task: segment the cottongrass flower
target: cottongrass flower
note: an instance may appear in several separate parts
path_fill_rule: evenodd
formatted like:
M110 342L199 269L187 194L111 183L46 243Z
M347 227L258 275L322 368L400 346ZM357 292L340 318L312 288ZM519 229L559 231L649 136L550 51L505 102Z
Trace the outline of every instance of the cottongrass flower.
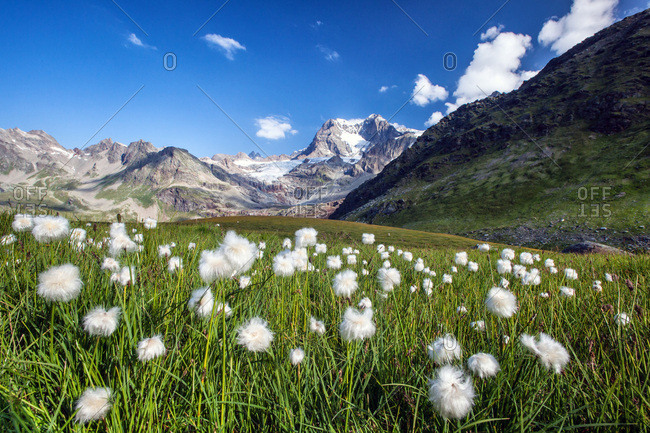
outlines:
M83 242L86 240L87 234L86 230L85 230L81 228L74 228L70 233L69 238L71 242Z
M358 303L358 307L362 309L368 309L372 308L372 304L371 300L367 297L365 297Z
M546 268L556 267L553 259L549 258L545 260L544 264Z
M340 269L342 265L342 261L340 256L336 255L337 256L328 256L327 259L327 266L328 268L336 270L336 269Z
M251 281L251 277L249 276L241 276L239 279L239 285L240 289L244 289L249 286Z
M482 252L488 252L490 249L490 245L486 243L482 243L484 244L479 244L477 245L477 249Z
M309 262L308 255L307 251L305 247L296 247L296 249L290 253L293 260L293 264L296 271L301 271L303 272L309 270Z
M278 276L290 276L294 274L295 270L294 262L291 251L286 250L274 256L273 263L273 267L274 273Z
M344 314L343 319L340 325L339 329L342 339L346 341L362 340L373 336L376 331L376 327L372 319L373 317L373 309L365 309L361 312L351 307L348 307Z
M88 387L76 402L75 407L76 412L75 419L76 422L82 424L95 420L99 420L105 418L112 406L110 399L112 392L110 388L104 387L98 387L94 388Z
M544 367L548 369L553 369L558 375L563 370L570 360L570 357L566 349L558 342L545 333L540 333L537 342L533 336L526 334L521 334L520 339L521 343L532 353L537 356Z
M227 232L221 245L220 249L222 249L227 259L230 263L235 273L243 273L249 270L252 266L257 256L257 246L244 237L238 235L233 230Z
M502 250L501 254L501 258L504 260L509 260L511 261L515 259L515 251L512 249L506 248Z
M467 266L468 262L468 257L467 252L462 251L455 254L455 263L460 266Z
M452 362L456 359L461 359L462 351L460 345L456 339L452 334L447 334L437 339L427 347L428 356L438 365L448 364Z
M452 284L453 279L451 274L443 274L442 281L443 283L448 284Z
M389 260L385 260L387 261L384 261L382 266L387 269L391 267L391 262Z
M377 248L377 252L380 253L384 252L386 249L385 245L384 244L380 244L375 248Z
M152 337L141 340L138 344L137 349L138 359L142 362L146 362L154 359L158 357L162 356L166 353L166 349L163 341L162 340L162 335L159 334Z
M566 268L564 274L565 272L565 278L569 280L577 280L578 278L578 276L577 271L571 268Z
M136 271L134 266L129 267L125 265L120 271L115 273L111 275L111 281L118 282L121 286L126 286L130 284L135 280L136 276Z
M117 328L121 311L119 307L110 308L107 312L103 307L96 307L83 317L83 329L89 334L93 336L100 336L107 337L111 335Z
M258 244L258 249L261 250L265 250L266 248L266 242L262 241L261 240Z
M291 350L290 349L289 357L291 364L294 366L300 365L303 361L305 357L305 353L303 349L301 348L295 348Z
M457 307L456 312L459 314L463 314L467 313L467 310L465 306L462 305Z
M522 252L520 255L520 263L524 265L533 265L534 263L534 259L532 254L528 252Z
M304 228L295 232L295 244L296 248L306 247L310 246L314 246L317 242L317 238L318 232L313 228Z
M15 235L13 234L9 234L0 238L0 245L4 246L8 246L14 243L17 239Z
M425 266L423 261L418 260L415 264L414 266L414 270L417 272L421 272L424 270Z
M505 278L501 278L500 285L502 287L506 289L508 288L510 284L509 280Z
M212 293L209 287L205 287L203 288L195 289L191 294L190 298L188 302L188 308L193 311L195 311L197 315L203 318L206 318L211 316L214 303L214 298Z
M498 317L505 318L512 317L518 309L516 297L512 292L500 287L493 287L488 293L485 302L486 307L490 312Z
M557 268L555 267L550 267L549 269L549 273L553 274L557 274L558 272Z
M534 268L530 270L531 271L525 273L522 278L522 285L539 285L541 282L541 276L539 270L535 268Z
M423 280L422 285L423 289L427 290L431 290L433 287L433 283L431 279L426 278L426 279Z
M142 243L144 241L144 237L142 233L137 233L133 235L133 240L138 243Z
M333 283L334 291L337 296L348 297L348 298L358 289L357 274L353 271L348 269L341 272L336 275Z
M399 286L401 282L401 276L398 270L394 268L381 268L378 272L378 281L380 285L384 291L388 292L393 290L395 286Z
M324 243L320 244L316 244L315 247L315 253L318 254L325 254L327 251L327 245Z
M595 291L599 293L602 292L603 288L602 287L602 282L599 280L595 280L593 283L592 287Z
M125 233L118 233L115 237L111 237L109 244L109 254L114 257L119 257L123 253L131 253L136 251L139 247L137 243L136 243Z
M282 248L287 249L291 249L292 247L292 243L290 239L289 238L285 238L283 241Z
M465 417L472 409L474 402L475 392L470 378L468 377L459 369L450 365L446 365L438 369L435 379L429 381L429 399L432 403L435 409L442 417L452 419L459 419Z
M503 335L502 337L502 341L504 345L507 345L509 343L510 339L511 338L507 335Z
M560 288L561 294L562 296L569 297L573 297L575 294L575 290L572 288L565 286L561 286Z
M58 216L42 216L34 219L34 225L32 231L32 233L36 240L41 243L47 243L51 241L67 237L69 232L69 223L66 218Z
M357 256L355 255L348 255L347 258L347 264L350 265L356 265L357 263Z
M497 262L497 270L499 274L504 274L511 273L512 271L512 265L510 261L511 260L503 259L498 259Z
M613 282L613 276L611 274L607 273L605 273L605 280L608 282Z
M268 350L274 338L274 334L270 330L266 321L258 317L254 317L238 329L238 344L244 346L248 350L252 352L263 352Z
M199 273L204 282L209 283L221 278L228 278L233 275L234 271L224 252L220 250L204 250L201 254L199 262Z
M451 266L450 270L451 270L452 273L457 273L458 271L457 272L457 267L455 266Z
M375 235L373 234L367 233L363 233L362 236L362 243L368 245L370 245L374 243L375 241Z
M630 323L631 319L630 318L625 312L622 312L614 316L615 323L620 326L626 326Z
M31 230L34 224L34 220L32 216L27 214L16 214L12 223L12 227L14 231L19 232L23 232L29 230Z
M404 252L402 255L403 259L407 261L407 262L411 262L413 259L413 254L410 252Z
M527 271L525 266L518 264L514 264L512 267L514 276L517 278L523 278Z
M475 375L482 379L495 376L501 369L499 363L493 355L481 352L473 355L468 359L467 364L470 371Z
M326 329L324 324L325 323L321 321L312 316L311 318L310 316L310 330L321 335L325 333Z
M179 256L174 256L169 259L168 267L168 271L173 274L175 272L183 269L183 263L182 258L178 257Z
M171 246L169 245L159 245L158 248L158 253L159 257L167 257L171 256L172 252L171 251Z
M228 303L222 304L224 303L218 303L215 310L216 315L218 315L224 313L226 318L227 318L231 317L232 313L232 309L230 307Z
M157 222L155 219L151 218L145 218L144 223L144 228L148 230L155 229L157 226Z
M538 295L542 298L549 298L550 296L551 295L547 292L542 292Z
M469 261L467 266L469 271L473 272L477 272L479 268L478 263L471 261Z
M381 254L380 252L380 257L382 260L386 260L390 258L390 253L388 252L382 252Z
M196 247L196 243L192 242L191 242L189 243L188 244L188 250L194 250Z
M70 263L50 268L39 275L39 283L37 287L37 294L49 301L56 301L67 302L77 297L81 290L83 283L80 278L79 269Z
M476 331L479 332L485 331L485 322L482 320L478 320L480 321L476 321L470 322L470 327Z

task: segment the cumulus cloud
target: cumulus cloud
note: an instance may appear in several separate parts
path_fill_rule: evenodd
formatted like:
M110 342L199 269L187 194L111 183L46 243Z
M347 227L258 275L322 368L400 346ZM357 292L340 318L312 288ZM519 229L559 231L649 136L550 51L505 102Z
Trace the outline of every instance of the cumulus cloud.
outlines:
M381 86L379 90L380 93L384 93L391 89L398 87L396 85L392 85L390 86Z
M244 46L237 41L231 38L226 37L216 34L206 34L203 38L208 44L210 46L216 47L220 49L229 60L234 60L234 53L240 50L246 50L245 46Z
M558 54L562 54L578 43L591 36L600 30L612 24L615 20L614 13L614 9L618 3L618 0L574 0L569 13L561 18L552 18L545 22L538 36L538 41L545 46L550 46L552 50Z
M317 45L317 47L322 54L324 55L325 59L332 62L337 60L341 57L340 56L338 52L327 47L322 45Z
M500 34L504 27L503 25L498 25L500 26L495 26L488 28L485 32L481 33L480 38L482 41L491 40L495 38Z
M259 129L256 133L256 136L272 140L276 140L285 138L287 133L292 135L297 133L297 131L293 129L287 118L282 116L268 116L264 118L256 119L256 124Z
M148 48L156 50L157 48L153 46L148 45L144 43L133 33L131 33L128 37L128 41L133 45L144 48Z
M437 111L433 113L425 123L425 127L430 127L438 123L444 116L441 112Z
M522 58L531 46L531 36L506 32L498 34L492 41L480 43L474 52L473 58L470 64L459 81L457 88L453 94L456 98L455 102L446 103L448 114L463 104L480 99L496 91L503 92L508 92L518 88L523 82L535 75L539 71L523 71L519 70Z
M413 89L411 102L421 107L423 107L438 100L443 101L448 97L448 92L444 87L437 85L433 85L427 77L423 74L418 74L418 75L415 81L415 85Z

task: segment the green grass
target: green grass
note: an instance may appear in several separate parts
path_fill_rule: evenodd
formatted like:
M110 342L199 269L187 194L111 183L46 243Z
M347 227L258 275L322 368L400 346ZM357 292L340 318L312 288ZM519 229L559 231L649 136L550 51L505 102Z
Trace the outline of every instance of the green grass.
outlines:
M127 226L145 234L144 251L120 257L121 264L137 267L138 281L127 287L116 286L99 266L107 251L90 245L80 254L65 241L38 245L29 233L19 233L17 242L0 250L0 431L37 432L159 432L362 431L366 432L505 431L638 431L650 425L648 327L650 256L585 257L544 253L542 258L553 257L561 272L553 276L543 269L541 286L526 287L510 276L511 288L518 298L520 310L512 319L498 319L484 310L485 293L501 279L494 269L499 252L479 253L468 240L401 230L328 221L270 218L223 218L210 221L164 224L149 232L136 223ZM427 380L435 374L436 366L426 357L426 345L448 331L456 335L463 349L463 361L478 351L493 353L503 369L494 379L472 379L477 395L472 413L460 421L446 421L437 414L428 400ZM234 228L254 242L267 241L266 253L251 269L252 285L241 291L235 278L211 284L216 302L227 301L234 311L229 319L220 314L203 321L187 310L190 291L202 286L197 267L201 250L218 246L228 228ZM381 262L374 246L361 245L360 232L376 232L379 242L408 248L436 272L434 294L428 298L421 289L412 295L408 287L421 284L424 276L394 253L390 260L402 273L402 284L384 298L375 278ZM270 265L286 234L314 224L328 245L328 254L309 257L318 270L284 278L274 276ZM84 284L80 297L68 303L47 303L35 293L39 274L50 267L69 262L79 267ZM546 332L566 346L572 360L561 375L547 371L517 341L518 334ZM343 246L359 248L359 288L350 301L333 295L331 282L337 271L325 270L326 255L340 253ZM366 296L373 301L377 334L364 342L345 343L337 331L344 310ZM74 402L87 386L110 386L114 392L113 407L106 419L81 426L74 423ZM265 319L276 336L269 352L254 355L236 344L236 329L254 315ZM100 339L86 335L80 325L84 314L97 305L121 307L123 312L118 330L110 337ZM143 365L134 352L139 339L162 333L168 353ZM460 268L451 285L439 284L462 246L479 265L477 274ZM166 259L158 257L157 246L174 241L173 254L183 257L184 270L172 275L166 270ZM627 328L617 327L605 304L631 315L632 323ZM290 348L301 347L307 352L304 363L294 368L287 359ZM88 229L89 238L100 239L107 235L107 224L78 225ZM324 321L328 331L322 336L309 332L309 319L313 315ZM576 298L560 298L558 286L566 284L576 289ZM579 281L564 282L562 268L577 268ZM0 236L10 232L10 215L0 215ZM485 320L486 332L472 331L470 321ZM604 280L602 294L590 288L594 279ZM362 260L368 260L369 276L361 276ZM616 282L605 283L604 272L617 275ZM468 314L456 314L456 306L465 305ZM548 300L537 296L542 290L552 293ZM511 335L510 344L503 344L501 335ZM187 250L188 242L197 242L196 250Z

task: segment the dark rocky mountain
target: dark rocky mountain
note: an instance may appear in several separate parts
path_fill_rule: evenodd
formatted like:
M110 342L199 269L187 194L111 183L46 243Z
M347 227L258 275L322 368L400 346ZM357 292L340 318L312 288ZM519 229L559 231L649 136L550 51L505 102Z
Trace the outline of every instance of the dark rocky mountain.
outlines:
M644 242L641 231L647 224L650 207L648 144L650 140L650 9L613 24L553 60L537 75L512 92L496 95L462 106L425 132L416 143L387 165L381 173L350 193L331 217L336 218L485 237L494 240L513 241L512 232L522 226L533 229L538 246L557 233L569 229L593 238L594 227L615 242ZM491 236L497 228L502 235Z

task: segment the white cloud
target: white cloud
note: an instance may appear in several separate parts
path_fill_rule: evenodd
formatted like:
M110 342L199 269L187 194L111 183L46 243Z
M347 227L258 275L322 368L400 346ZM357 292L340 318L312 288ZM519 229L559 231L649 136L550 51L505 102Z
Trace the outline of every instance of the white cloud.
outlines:
M424 124L426 127L430 127L438 123L444 116L441 112L437 111L432 113L432 114L429 118Z
M153 46L148 45L144 43L133 33L131 33L128 37L128 41L132 44L136 46L144 48L148 48L156 50L157 48Z
M437 85L433 85L424 74L418 74L412 94L411 102L421 107L423 107L438 100L445 100L448 96L448 92L444 87Z
M524 81L535 75L539 71L520 71L521 60L531 45L531 36L506 32L497 35L493 40L479 44L474 53L472 61L460 79L456 90L453 95L457 98L455 102L446 104L448 113L453 111L461 105L486 97L496 91L503 92L508 92L518 88Z
M256 119L256 124L259 129L256 133L256 136L272 140L276 140L286 138L287 133L292 135L297 133L297 131L293 129L287 118L280 116L268 116L264 118Z
M538 41L545 46L550 46L557 54L561 54L569 50L570 48L604 28L610 25L615 21L614 12L614 8L618 4L618 0L574 0L570 12L566 15L560 18L549 19L543 26L538 36Z
M500 34L504 27L503 25L498 25L500 26L495 26L488 28L485 32L481 33L480 38L483 41L487 40L491 40L495 38Z
M239 50L246 50L245 46L244 46L237 41L231 38L224 37L220 35L216 34L207 34L202 38L211 46L215 46L222 50L225 56L230 60L234 60L234 53Z
M392 85L390 86L381 86L379 90L380 93L384 93L387 92L387 91L397 87L396 85Z
M340 56L338 52L327 47L319 44L317 47L324 56L326 60L330 61L334 61L339 60Z

